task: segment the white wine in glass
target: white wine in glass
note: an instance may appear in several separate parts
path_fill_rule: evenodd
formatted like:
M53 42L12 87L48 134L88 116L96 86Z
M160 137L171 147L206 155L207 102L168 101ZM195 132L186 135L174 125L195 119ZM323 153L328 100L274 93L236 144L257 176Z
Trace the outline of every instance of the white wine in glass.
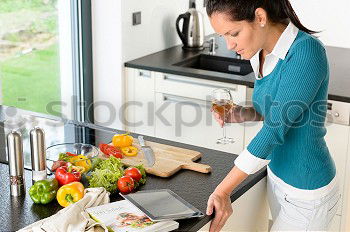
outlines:
M226 130L225 123L231 111L235 105L233 102L231 94L229 89L223 88L221 89L215 89L212 93L212 110L217 113L224 122L223 127L223 137L217 140L217 144L227 144L234 143L234 142L233 138L230 138L226 136Z

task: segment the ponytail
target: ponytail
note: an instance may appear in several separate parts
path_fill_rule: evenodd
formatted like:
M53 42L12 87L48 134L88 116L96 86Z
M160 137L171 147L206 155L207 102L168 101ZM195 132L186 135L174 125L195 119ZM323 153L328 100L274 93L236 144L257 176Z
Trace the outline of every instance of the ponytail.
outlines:
M235 21L239 21L244 20L252 22L255 18L255 10L260 7L266 11L270 21L276 23L285 23L289 20L299 29L309 34L319 33L309 29L304 26L300 21L289 1L290 0L207 0L206 10L209 17L215 12L219 12L226 13L231 16L231 20Z
M290 0L281 0L281 5L283 10L285 14L290 20L298 29L303 31L309 34L314 34L319 32L317 31L311 30L305 27L300 21L294 10L289 1ZM272 0L268 0L266 1L270 1ZM278 1L280 0L276 0Z

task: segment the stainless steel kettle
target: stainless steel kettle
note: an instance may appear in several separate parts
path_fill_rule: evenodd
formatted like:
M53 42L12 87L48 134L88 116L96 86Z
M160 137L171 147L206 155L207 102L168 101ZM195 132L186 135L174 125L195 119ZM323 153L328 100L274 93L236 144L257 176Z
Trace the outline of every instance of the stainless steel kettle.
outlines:
M183 47L184 49L193 50L201 50L203 49L204 39L204 19L202 13L198 11L195 9L195 5L193 4L192 6L186 13L179 15L176 21L176 26L177 32L184 45ZM182 31L180 28L179 24L181 20L182 18L183 20Z

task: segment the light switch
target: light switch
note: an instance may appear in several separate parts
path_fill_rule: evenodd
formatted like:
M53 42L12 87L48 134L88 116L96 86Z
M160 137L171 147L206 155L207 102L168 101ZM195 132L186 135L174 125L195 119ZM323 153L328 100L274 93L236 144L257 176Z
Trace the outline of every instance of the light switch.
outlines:
M196 8L196 0L189 0L189 8Z
M137 25L141 24L141 12L134 12L132 15L133 21L132 19L132 23L133 25Z

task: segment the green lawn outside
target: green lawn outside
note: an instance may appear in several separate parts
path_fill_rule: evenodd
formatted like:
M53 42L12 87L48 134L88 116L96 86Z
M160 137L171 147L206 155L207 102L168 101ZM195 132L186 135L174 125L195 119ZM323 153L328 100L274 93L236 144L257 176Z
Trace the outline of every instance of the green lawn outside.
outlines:
M61 108L56 106L53 110L57 113L48 112L46 108L49 103L55 101L60 101L60 82L58 52L58 45L56 44L44 50L40 50L34 51L28 54L13 58L0 63L0 76L2 83L3 103L4 105L13 106L27 110L60 116Z
M11 12L17 11L25 9L39 10L44 11L50 10L54 7L53 6L57 4L57 0L48 0L46 5L43 0L1 0L0 3L0 13Z
M18 43L25 43L27 47L34 47L39 44L45 46L26 54L22 54L18 51L19 56L8 55L9 57L0 62L0 79L2 83L2 104L16 107L28 110L47 114L60 115L61 107L55 107L53 111L48 112L46 107L51 102L56 101L60 101L60 85L59 64L58 43L43 39L42 34L49 35L48 39L57 36L57 0L0 0L0 13L3 17L3 29L5 32L2 36L3 41ZM6 20L6 14L15 20Z

